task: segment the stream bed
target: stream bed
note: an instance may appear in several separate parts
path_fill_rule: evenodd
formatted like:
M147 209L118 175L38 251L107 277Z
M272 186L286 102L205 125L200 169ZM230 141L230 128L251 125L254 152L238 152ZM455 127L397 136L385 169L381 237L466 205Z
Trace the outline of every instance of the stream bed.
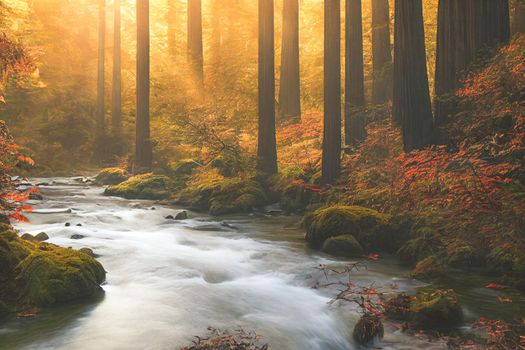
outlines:
M148 201L138 201L102 196L103 188L78 183L70 179L33 179L50 185L40 187L45 200L31 202L36 211L28 216L31 222L15 224L22 233L46 232L50 237L50 243L77 249L87 247L93 250L107 271L107 281L103 286L105 294L92 300L45 309L38 317L31 319L11 318L0 324L0 349L178 349L191 343L195 336L206 336L208 327L234 330L240 328L256 331L274 350L333 350L358 348L351 340L351 332L360 315L353 306L328 303L337 290L312 288L318 283L325 283L324 274L315 268L321 264L345 264L345 260L338 260L309 249L303 239L303 231L297 228L299 217L249 215L215 218L191 212L189 220L177 221L164 218L177 213L179 209ZM412 291L422 284L404 278L406 270L393 259L386 258L369 264L368 269L354 273L354 283L379 287L395 284L402 291ZM444 349L446 344L405 335L392 324L387 324L385 337L377 346L383 349ZM465 292L471 300L487 300L486 308L499 309L493 291L481 289ZM466 315L473 319L479 315L476 309L467 307Z

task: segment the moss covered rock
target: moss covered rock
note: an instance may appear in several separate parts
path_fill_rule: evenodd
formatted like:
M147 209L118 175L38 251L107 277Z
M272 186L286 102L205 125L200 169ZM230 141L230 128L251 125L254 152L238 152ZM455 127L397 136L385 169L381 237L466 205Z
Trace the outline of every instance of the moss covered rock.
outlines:
M436 256L430 256L418 262L414 270L410 273L410 277L424 281L432 280L443 277L445 274L445 270L442 264Z
M436 329L451 328L460 325L463 319L463 313L456 293L452 290L420 290L413 299L410 306L411 320L414 327L420 329Z
M110 196L116 196L128 199L149 199L153 200L158 199L166 199L171 195L173 187L173 183L171 179L166 176L150 174L145 174L132 177L118 185L110 186L105 190L104 194Z
M349 206L337 205L318 209L306 215L304 219L304 223L306 230L306 239L313 247L320 248L326 239L337 236L349 233L353 233L356 237L369 235L388 224L389 216L368 208L356 206Z
M405 263L410 264L414 264L430 256L434 255L437 251L439 246L433 238L432 236L426 235L421 236L408 241L398 250L397 254L400 259Z
M180 201L190 206L191 210L202 211L208 211L213 215L222 215L226 214L251 212L255 208L261 207L269 202L262 187L257 181L235 177L236 178L225 178L216 173L212 173L199 176L188 183L187 187L180 194Z
M91 257L79 251L68 249L45 243L27 241L19 238L16 232L6 225L0 225L0 299L10 311L19 311L29 307L46 305L65 302L91 296L101 290L100 285L105 279L105 272L101 264Z
M116 185L126 181L129 177L125 169L119 168L107 168L100 171L95 178L95 183L99 185Z
M466 268L481 265L483 259L480 253L476 249L469 245L461 245L456 247L450 247L448 250L448 258L447 262L450 267L459 268Z
M353 235L342 235L340 236L332 237L326 240L323 245L323 251L329 254L337 256L348 257L353 258L362 257L364 253L363 248Z
M177 162L171 163L169 165L169 175L172 177L186 177L192 174L194 170L201 166L201 164L192 159L185 159Z
M370 343L376 339L381 339L384 335L384 327L381 321L378 317L368 316L370 315L363 315L359 320L355 326L353 332L353 338L358 344L362 345L366 345Z

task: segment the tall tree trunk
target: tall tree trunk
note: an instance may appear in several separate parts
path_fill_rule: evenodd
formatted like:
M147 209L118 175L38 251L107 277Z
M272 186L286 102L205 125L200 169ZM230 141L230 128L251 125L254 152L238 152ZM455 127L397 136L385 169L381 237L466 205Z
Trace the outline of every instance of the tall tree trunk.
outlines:
M167 22L167 40L168 52L172 61L174 61L176 57L176 25L177 11L176 0L167 0L167 14L166 18Z
M510 27L509 4L508 0L465 0L467 4L467 17L468 29L469 51L468 56L471 63L479 54L482 49L495 47L508 43L510 38Z
M322 168L322 181L327 184L332 183L339 177L341 167L340 163L341 149L341 27L340 0L324 0L324 120L323 143Z
M390 23L389 0L372 0L372 59L373 69L372 102L375 104L382 104L392 97L392 61L390 31Z
M149 0L137 0L136 10L137 14L137 86L136 91L137 95L136 126L136 142L135 151L134 174L143 173L151 171L152 163L152 146L150 138L150 117L149 113L150 95L150 44L149 21Z
M121 9L120 0L114 0L114 37L113 60L113 73L112 96L112 127L113 133L117 136L121 134L122 124L122 105L121 98L122 100L121 89L122 85L121 72Z
M393 114L395 122L400 123L402 127L404 147L406 151L422 148L431 143L433 131L433 119L429 92L424 35L422 0L395 0L395 7L394 69Z
M300 80L299 57L299 5L298 0L284 0L283 9L283 22L282 43L281 66L279 101L279 114L284 117L300 117L301 113L300 94Z
M192 73L199 90L202 90L203 84L203 49L202 26L202 11L201 0L188 0L188 58Z
M514 7L513 10L512 33L514 34L521 33L525 33L525 2L521 1L515 1Z
M259 114L258 141L258 147L257 151L258 159L258 170L267 174L273 174L277 173L277 160L276 141L275 118L275 65L274 61L275 57L274 40L274 0L259 0L258 4L259 18L259 54L258 71L259 79L258 84L259 98L258 102Z
M105 51L105 24L106 18L105 0L99 0L99 17L98 40L98 56L97 79L97 95L96 118L96 135L100 142L100 138L104 135L105 123Z
M365 121L363 108L365 104L364 79L363 46L362 19L362 13L361 0L346 0L345 42L345 124L345 140L347 145L357 145L363 141L365 137Z

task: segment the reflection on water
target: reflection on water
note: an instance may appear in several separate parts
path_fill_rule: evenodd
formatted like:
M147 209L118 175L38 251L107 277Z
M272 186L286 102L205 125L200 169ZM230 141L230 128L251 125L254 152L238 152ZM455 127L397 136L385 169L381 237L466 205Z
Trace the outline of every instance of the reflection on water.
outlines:
M297 219L288 217L229 217L226 224L193 213L188 221L180 222L164 219L176 210L146 201L131 201L101 196L102 188L76 185L61 178L62 183L44 188L45 201L34 205L39 209L54 209L29 215L32 223L17 225L23 232L36 233L44 231L51 237L50 242L63 246L77 248L88 247L93 249L108 272L104 298L96 300L49 309L37 318L29 320L10 319L0 325L0 349L176 349L189 343L194 335L202 335L209 326L224 329L241 327L259 332L272 349L325 350L355 348L350 339L351 330L359 315L349 308L327 305L332 291L311 289L323 276L313 268L321 263L338 263L307 249L304 244L301 231L293 228ZM412 290L415 284L402 278L404 271L392 261L371 264L368 270L356 273L356 280L364 284L389 285L395 281L402 290ZM442 343L432 344L414 340L387 326L387 334L381 346L386 349L444 348ZM73 233L85 236L80 240L71 240Z

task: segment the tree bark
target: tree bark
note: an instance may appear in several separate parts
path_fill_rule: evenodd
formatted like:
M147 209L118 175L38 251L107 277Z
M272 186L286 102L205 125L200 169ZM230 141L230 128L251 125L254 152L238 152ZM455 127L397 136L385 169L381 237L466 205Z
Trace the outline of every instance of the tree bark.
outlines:
M151 171L152 163L152 146L150 138L150 117L149 113L150 95L150 44L149 21L149 0L137 0L137 74L137 90L136 133L135 160L133 172L137 174Z
M356 146L364 140L366 136L365 127L365 121L363 108L365 104L364 79L363 44L362 19L362 11L361 0L346 0L345 42L345 136L346 145L352 145Z
M168 52L172 61L175 61L177 51L176 50L176 25L175 27L177 15L176 0L167 0L167 14L166 18L167 22L167 38Z
M105 125L105 25L106 27L105 19L106 15L105 0L99 0L99 16L98 39L98 56L97 79L97 97L96 120L96 135L100 143L100 138L104 135Z
M383 104L391 98L392 94L392 61L390 31L390 19L389 4L388 0L372 0L372 56L373 72L372 95L372 102L375 104Z
M112 96L112 128L114 135L118 136L121 134L122 124L122 95L121 91L122 87L121 70L121 9L120 0L114 0L114 37L113 60L113 73Z
M279 100L279 115L286 118L293 117L301 117L300 91L299 47L299 7L298 0L284 0L283 9L283 26L282 41L281 68Z
M395 7L394 69L393 112L394 121L401 124L403 137L404 147L406 151L423 148L432 142L433 126L433 119L429 92L424 35L422 0L395 0Z
M525 2L521 1L516 1L513 10L512 34L523 33L525 33Z
M191 69L194 78L198 89L202 91L203 83L203 49L202 26L202 11L201 0L188 0L188 59Z
M341 168L341 162L340 158L341 154L341 45L340 0L324 0L324 120L323 143L322 166L322 179L323 183L328 184L333 183L339 176Z
M274 40L274 0L259 0L258 4L259 16L259 34L258 91L259 95L258 102L259 113L258 144L257 154L258 158L258 170L263 173L271 175L277 173L277 159L276 142L275 119L275 65L274 61L275 57Z
M467 14L469 49L468 57L471 63L477 57L483 49L491 48L509 43L510 37L510 27L509 4L508 0L466 0Z

